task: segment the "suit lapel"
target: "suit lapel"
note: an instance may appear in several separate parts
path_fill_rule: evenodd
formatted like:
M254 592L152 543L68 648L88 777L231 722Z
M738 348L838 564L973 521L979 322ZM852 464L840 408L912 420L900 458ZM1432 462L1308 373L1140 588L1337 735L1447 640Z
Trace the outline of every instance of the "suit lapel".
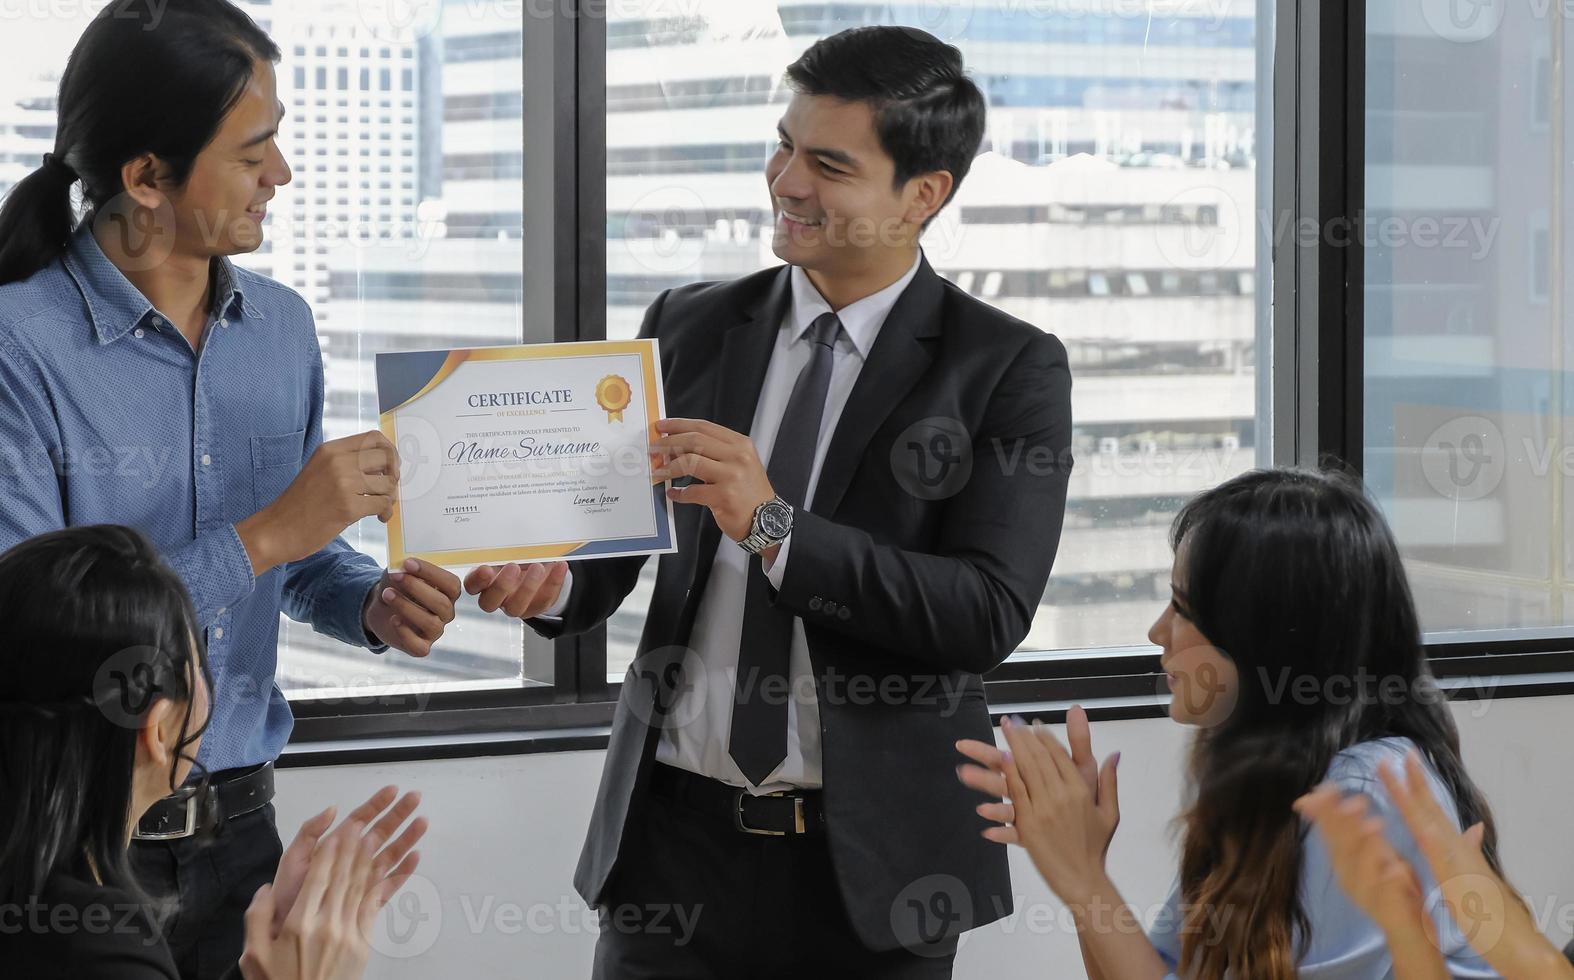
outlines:
M920 268L899 298L882 326L843 410L828 450L809 510L830 518L841 500L873 434L934 359L925 341L940 334L943 286L925 258L920 260ZM723 336L712 420L742 434L750 432L778 330L791 305L790 267L784 266L763 296ZM684 619L686 632L712 566L722 532L707 509L701 507L693 542L696 558Z
M830 519L842 499L875 431L883 424L896 404L905 396L934 359L926 340L940 334L944 291L939 277L922 258L919 270L898 299L883 325L849 396L831 439L809 509L813 513Z
M783 266L770 287L758 301L745 311L745 318L727 328L723 336L712 420L739 433L750 433L763 383L780 325L791 304L790 267ZM722 532L707 508L698 508L700 512L695 543L696 563L691 585L691 611L704 588Z

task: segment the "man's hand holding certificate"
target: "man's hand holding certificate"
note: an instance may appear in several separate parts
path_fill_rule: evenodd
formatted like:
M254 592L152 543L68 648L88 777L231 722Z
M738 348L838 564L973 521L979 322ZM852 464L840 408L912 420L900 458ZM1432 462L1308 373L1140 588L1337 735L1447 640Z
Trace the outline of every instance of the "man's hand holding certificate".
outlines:
M653 473L652 447L664 409L658 352L654 339L378 354L377 371L382 431L400 452L399 498L389 523L389 563L396 568L409 556L446 566L549 562L558 559L675 552L671 504L662 478ZM529 574L504 567L489 578ZM543 569L539 578L563 574Z

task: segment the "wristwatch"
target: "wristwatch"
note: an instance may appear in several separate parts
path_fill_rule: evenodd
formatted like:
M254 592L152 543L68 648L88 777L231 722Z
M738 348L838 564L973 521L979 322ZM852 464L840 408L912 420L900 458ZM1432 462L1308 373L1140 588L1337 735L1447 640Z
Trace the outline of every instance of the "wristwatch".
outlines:
M738 542L739 546L751 554L757 554L785 539L793 529L793 507L780 497L776 497L758 506L753 515L750 533Z

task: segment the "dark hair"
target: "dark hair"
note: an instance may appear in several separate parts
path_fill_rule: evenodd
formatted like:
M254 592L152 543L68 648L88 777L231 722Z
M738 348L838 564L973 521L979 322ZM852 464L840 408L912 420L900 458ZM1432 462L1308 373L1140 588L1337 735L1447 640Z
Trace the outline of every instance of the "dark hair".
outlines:
M59 84L57 137L49 160L13 187L0 208L0 285L28 278L62 256L76 223L70 188L80 179L87 208L84 221L124 191L121 170L128 161L150 152L172 168L174 182L184 186L199 152L209 144L252 77L254 60L278 61L281 51L245 13L226 0L114 0L93 19L76 43Z
M1495 826L1486 800L1464 770L1456 727L1425 660L1419 622L1397 545L1383 517L1355 477L1334 470L1286 468L1247 472L1187 502L1170 530L1184 585L1181 613L1237 667L1239 691L1227 718L1197 734L1191 758L1192 802L1180 819L1184 829L1181 876L1182 900L1200 916L1221 908L1235 909L1213 943L1205 945L1200 931L1186 931L1182 959L1183 975L1211 980L1221 977L1294 978L1300 951L1293 949L1297 929L1303 943L1310 940L1310 924L1298 896L1305 828L1290 804L1322 780L1338 752L1362 742L1396 735L1411 739L1451 793L1463 826L1484 822L1484 856L1500 875ZM1311 697L1291 695L1297 678L1314 678L1322 695ZM1331 678L1369 684L1344 696L1326 684ZM1391 685L1388 696L1370 689L1372 685Z
M177 756L186 759L205 726L192 726L193 677L211 686L207 658L193 605L180 580L141 533L115 525L69 528L35 537L0 555L0 606L5 622L0 653L0 787L0 904L25 902L41 894L50 876L59 873L91 881L94 871L102 883L143 897L127 864L126 848L138 732L154 702L165 699L185 705ZM169 775L174 792L178 758Z
M802 94L869 103L880 145L895 163L894 187L900 190L913 176L941 170L950 172L954 183L943 206L954 196L968 172L982 141L986 111L985 99L978 87L965 75L960 50L917 28L894 26L868 26L845 30L814 43L785 71L789 87Z

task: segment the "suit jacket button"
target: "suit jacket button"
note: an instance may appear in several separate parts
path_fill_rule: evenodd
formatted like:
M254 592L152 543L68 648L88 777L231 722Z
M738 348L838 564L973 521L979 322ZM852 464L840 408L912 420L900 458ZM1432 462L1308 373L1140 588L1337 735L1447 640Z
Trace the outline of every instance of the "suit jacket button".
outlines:
M812 596L808 602L808 607L812 610L817 611L821 609L822 603L821 597L817 596Z
M849 619L851 615L850 609L844 606L837 611L838 618L845 620Z
M824 605L824 612L828 615L833 615L836 613L838 606L834 601L827 601Z

